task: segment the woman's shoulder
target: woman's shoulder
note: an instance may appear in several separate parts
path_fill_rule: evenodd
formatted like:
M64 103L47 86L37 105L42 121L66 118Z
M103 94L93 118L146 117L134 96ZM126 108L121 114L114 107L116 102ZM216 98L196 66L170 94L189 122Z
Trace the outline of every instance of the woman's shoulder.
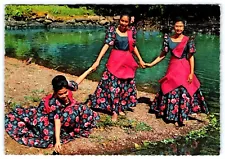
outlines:
M172 35L171 37L168 33L165 33L163 36L164 41L169 41L167 40L171 39Z
M45 104L46 105L55 105L56 99L53 94L48 94L48 95L42 98L42 100Z
M112 25L108 26L108 27L107 31L112 33L113 32L117 31L116 30L116 26L115 25Z

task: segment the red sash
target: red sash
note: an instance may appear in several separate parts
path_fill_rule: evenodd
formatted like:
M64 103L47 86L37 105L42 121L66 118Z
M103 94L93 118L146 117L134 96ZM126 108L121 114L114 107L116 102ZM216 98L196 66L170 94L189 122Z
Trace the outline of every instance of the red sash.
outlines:
M128 30L128 37L129 51L125 51L113 49L112 50L110 54L110 56L106 65L107 69L114 75L118 78L124 79L133 78L135 77L136 70L138 67L138 65L135 60L132 54L132 53L134 50L134 45L133 47L134 40L132 37L132 31L130 30Z
M188 77L190 73L190 65L189 61L185 58L179 59L181 57L185 47L189 38L185 36L184 37L180 43L178 44L176 48L174 48L172 52L173 52L174 56L171 56L171 57L167 71L165 76L161 79L158 81L161 83L161 87L163 94L166 94L178 87L181 86L185 87L187 90L190 96L192 97L195 92L199 89L200 85L200 83L198 79L194 74L192 82L190 85L188 82Z
M53 110L51 110L51 106L49 104L50 99L53 98L53 94L51 94L47 95L47 96L43 98L44 104L44 110L48 113L49 113ZM72 105L76 103L75 99L73 99L73 96L72 91L68 90L68 97L71 103L70 105Z
M182 40L172 51L175 56L179 58L182 56L184 49L189 39L189 37L185 36L182 38Z

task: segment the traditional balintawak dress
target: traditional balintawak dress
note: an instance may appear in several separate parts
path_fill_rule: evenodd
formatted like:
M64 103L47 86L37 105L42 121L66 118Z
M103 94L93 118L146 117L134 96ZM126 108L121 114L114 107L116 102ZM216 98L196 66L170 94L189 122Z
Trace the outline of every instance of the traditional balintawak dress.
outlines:
M108 111L113 112L113 111L117 112L126 110L131 107L135 107L137 103L137 95L136 91L135 78L134 80L136 70L138 66L133 56L133 51L135 44L136 34L136 30L133 28L127 31L129 36L121 36L116 33L116 29L114 26L110 26L106 33L105 39L105 43L113 47L112 52L111 50L110 56L106 65L106 69L105 70L94 94L90 98L92 108L97 108Z
M167 53L171 51L171 57L167 71L165 76L160 80L161 88L159 92L157 93L155 98L150 107L150 110L153 110L159 116L165 117L167 120L177 122L183 123L184 120L188 120L188 116L194 113L203 112L208 114L208 109L202 93L200 89L200 83L195 74L191 84L188 83L188 77L191 70L189 61L187 57L189 55L193 56L196 51L194 41L193 39L188 39L190 38L185 35L181 42L173 42L169 36L165 33L162 50Z
M82 136L87 137L90 133L91 128L96 127L96 122L99 118L99 115L88 107L86 105L80 104L74 99L71 90L75 91L78 89L78 85L74 81L70 81L68 86L72 89L68 91L68 95L70 102L68 105L64 105L59 99L55 98L51 94L42 99L38 107L24 108L18 105L15 110L6 115L5 116L5 129L8 134L19 143L25 145L33 147L45 148L54 146L55 142L55 136L54 119L60 119L61 123L61 131L60 135L61 143L66 143L78 137Z

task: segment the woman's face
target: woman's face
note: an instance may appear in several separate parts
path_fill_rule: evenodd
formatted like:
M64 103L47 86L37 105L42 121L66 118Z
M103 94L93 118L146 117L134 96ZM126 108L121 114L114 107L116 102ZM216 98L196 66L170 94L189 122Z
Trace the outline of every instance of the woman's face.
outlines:
M122 30L122 32L127 30L127 28L129 24L130 19L129 18L128 16L122 16L120 20L120 24L119 28L121 32Z
M179 21L175 23L174 28L175 29L175 33L179 35L183 33L184 29L184 23L181 21Z
M58 95L56 96L66 104L69 102L68 93L68 89L64 87L62 89L58 91L56 95Z

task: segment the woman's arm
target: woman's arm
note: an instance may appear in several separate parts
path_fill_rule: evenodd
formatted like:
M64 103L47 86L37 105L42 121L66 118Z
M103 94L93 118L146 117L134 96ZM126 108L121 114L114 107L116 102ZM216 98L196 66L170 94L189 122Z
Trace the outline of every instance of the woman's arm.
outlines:
M79 85L84 79L85 79L87 75L91 73L93 69L93 67L90 67L89 69L85 71L82 75L81 74L75 82Z
M135 54L139 60L139 62L142 68L143 68L147 67L145 65L145 63L142 59L142 57L141 57L139 52L136 46L135 45L134 52Z
M194 74L194 56L192 56L189 58L190 68L190 73L188 77L188 82L191 83L192 83L193 78Z
M98 57L94 63L91 67L94 69L92 70L96 70L96 69L99 65L100 62L102 58L105 54L107 51L109 47L109 44L104 44L104 45L101 50L98 56Z
M151 67L162 61L165 57L166 56L166 52L162 51L160 55L160 56L157 57L154 61L150 63L146 63L146 66Z
M54 120L55 124L55 139L56 137L55 151L58 152L61 150L60 136L61 124L60 119L56 119Z
M96 69L99 65L100 62L102 58L106 52L108 50L109 46L108 44L105 44L102 48L98 56L98 57L93 65L81 75L80 75L76 81L75 81L78 85L85 79L88 74L90 74L93 70L97 70Z

